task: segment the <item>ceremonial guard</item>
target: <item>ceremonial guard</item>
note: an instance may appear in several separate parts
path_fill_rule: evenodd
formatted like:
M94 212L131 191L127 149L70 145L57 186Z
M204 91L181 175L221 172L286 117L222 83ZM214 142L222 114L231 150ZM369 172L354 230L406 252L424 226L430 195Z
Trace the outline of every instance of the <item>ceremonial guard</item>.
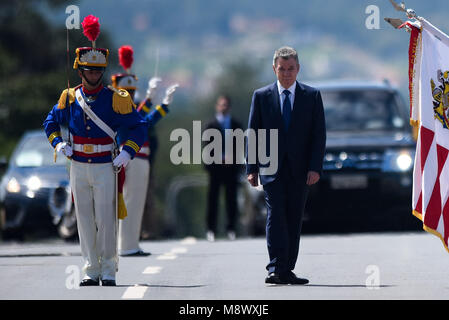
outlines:
M152 253L142 251L139 245L140 234L143 214L146 200L150 166L149 159L150 151L148 131L144 134L144 143L141 149L136 153L135 157L127 166L124 172L123 196L127 211L127 216L125 220L120 220L119 229L119 252L121 256L147 256ZM151 111L152 101L155 97L158 85L161 79L154 77L149 81L149 86L145 98L140 104L137 110L144 119L149 123L149 127L153 126L169 112L168 106L172 101L177 85L170 86L167 90L162 105L158 105ZM127 90L134 99L138 78L130 72L133 62L133 47L126 45L119 48L118 53L120 65L124 68L124 73L120 73L112 75L111 80L114 88ZM129 136L129 130L126 128L121 128L118 132L118 141L123 145L127 140Z
M43 123L49 142L55 149L55 155L60 152L71 159L70 174L70 183L74 200L81 251L85 263L83 269L85 274L79 286L96 286L100 284L104 286L115 286L118 267L117 242L117 217L122 218L123 209L120 205L118 194L117 171L126 166L141 148L148 125L137 112L131 97L126 90L120 90L103 86L102 79L108 60L109 50L95 47L95 41L99 34L99 19L89 14L82 23L84 35L92 42L92 47L77 48L74 66L83 83L75 88L69 88L63 91L58 102L52 109ZM129 132L127 140L119 154L116 145L116 133L119 128L126 128ZM66 140L61 134L60 125L67 125L69 133Z

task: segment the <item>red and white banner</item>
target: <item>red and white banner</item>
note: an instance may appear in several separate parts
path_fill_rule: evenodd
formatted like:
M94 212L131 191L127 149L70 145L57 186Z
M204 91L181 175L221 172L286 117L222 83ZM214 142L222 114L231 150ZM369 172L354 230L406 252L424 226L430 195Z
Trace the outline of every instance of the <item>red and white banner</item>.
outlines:
M420 24L412 23L407 23L412 29L409 54L410 64L409 72L410 80L410 93L411 107L410 111L411 123L419 128L416 151L413 181L413 196L412 203L414 215L423 221L423 229L439 237L448 251L449 225L449 156L449 37L424 19L420 18Z

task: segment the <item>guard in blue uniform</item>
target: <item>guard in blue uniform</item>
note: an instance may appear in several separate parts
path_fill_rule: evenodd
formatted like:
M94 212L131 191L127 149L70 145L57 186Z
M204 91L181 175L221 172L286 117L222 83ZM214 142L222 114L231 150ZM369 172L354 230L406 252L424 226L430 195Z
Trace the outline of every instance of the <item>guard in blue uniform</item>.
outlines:
M148 160L150 154L150 150L148 132L145 132L143 147L136 153L135 158L126 166L123 190L123 195L128 215L126 219L120 221L119 226L119 242L118 247L120 256L147 256L152 253L145 252L140 248L139 243L142 220L146 198L150 168L150 164ZM169 112L168 105L172 102L172 97L177 85L170 86L167 90L162 105L158 105L150 111L152 105L152 101L156 95L158 84L162 79L157 78L153 78L149 81L149 85L146 96L140 105L138 111L143 118L148 121L151 128ZM137 87L137 76L130 72L133 60L133 51L131 46L122 46L119 50L119 61L125 72L112 75L111 79L113 87L127 90L133 98ZM118 142L124 145L129 136L129 129L123 128L118 131Z
M58 102L52 109L43 124L50 144L55 148L55 152L61 153L71 159L70 174L70 183L74 199L81 250L85 264L83 268L85 275L79 286L95 286L100 284L104 286L115 286L118 267L117 242L117 217L121 212L117 189L117 169L124 168L140 149L144 142L147 129L147 124L137 112L131 97L127 91L104 87L102 81L109 53L107 49L95 48L96 37L88 37L92 42L92 47L77 48L74 66L83 83L75 88L70 88L63 91ZM113 154L117 144L115 137L117 130L125 127L129 134L119 154ZM84 33L86 34L86 25L90 24L90 29L94 28L99 19L89 15L83 22ZM60 125L66 125L70 134L66 140L61 136Z

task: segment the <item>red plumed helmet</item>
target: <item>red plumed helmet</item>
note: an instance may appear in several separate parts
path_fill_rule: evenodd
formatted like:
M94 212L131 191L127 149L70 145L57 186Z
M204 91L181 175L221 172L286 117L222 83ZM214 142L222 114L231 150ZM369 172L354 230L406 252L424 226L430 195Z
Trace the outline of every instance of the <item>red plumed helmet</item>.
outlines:
M133 63L133 49L132 47L128 45L123 45L125 46L121 46L118 51L119 58L119 62L122 67L128 72L128 71L131 67Z
M100 32L100 29L99 18L96 17L92 15L87 15L89 16L86 16L82 23L83 31L83 33L89 40L93 42L97 39Z

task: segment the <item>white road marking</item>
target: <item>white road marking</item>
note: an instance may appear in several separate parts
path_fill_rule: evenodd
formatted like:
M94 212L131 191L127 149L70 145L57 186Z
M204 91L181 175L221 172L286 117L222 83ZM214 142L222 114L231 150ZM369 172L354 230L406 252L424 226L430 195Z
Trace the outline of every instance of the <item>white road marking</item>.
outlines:
M155 274L160 273L160 272L162 269L162 267L158 266L149 266L145 268L145 270L141 273L146 274Z
M144 296L148 288L147 286L142 286L137 284L131 287L128 287L122 296L122 299L142 299ZM173 260L177 258L177 254L182 254L187 252L189 250L185 247L174 247L170 251L156 257L157 260ZM141 274L156 274L160 273L163 268L160 266L147 266ZM196 238L192 237L185 237L181 242L181 244L186 245L192 245L196 243Z
M182 240L181 239L181 244L187 245L191 245L196 243L197 241L195 237L187 237Z
M170 253L176 254L180 254L185 253L188 251L187 248L183 247L175 247L177 248L172 248L170 251Z
M135 285L132 287L128 287L122 296L122 299L142 299L144 295L148 288L147 286L143 286Z
M177 258L177 255L174 254L170 252L166 252L168 253L165 253L161 255L156 258L158 260L172 260Z

